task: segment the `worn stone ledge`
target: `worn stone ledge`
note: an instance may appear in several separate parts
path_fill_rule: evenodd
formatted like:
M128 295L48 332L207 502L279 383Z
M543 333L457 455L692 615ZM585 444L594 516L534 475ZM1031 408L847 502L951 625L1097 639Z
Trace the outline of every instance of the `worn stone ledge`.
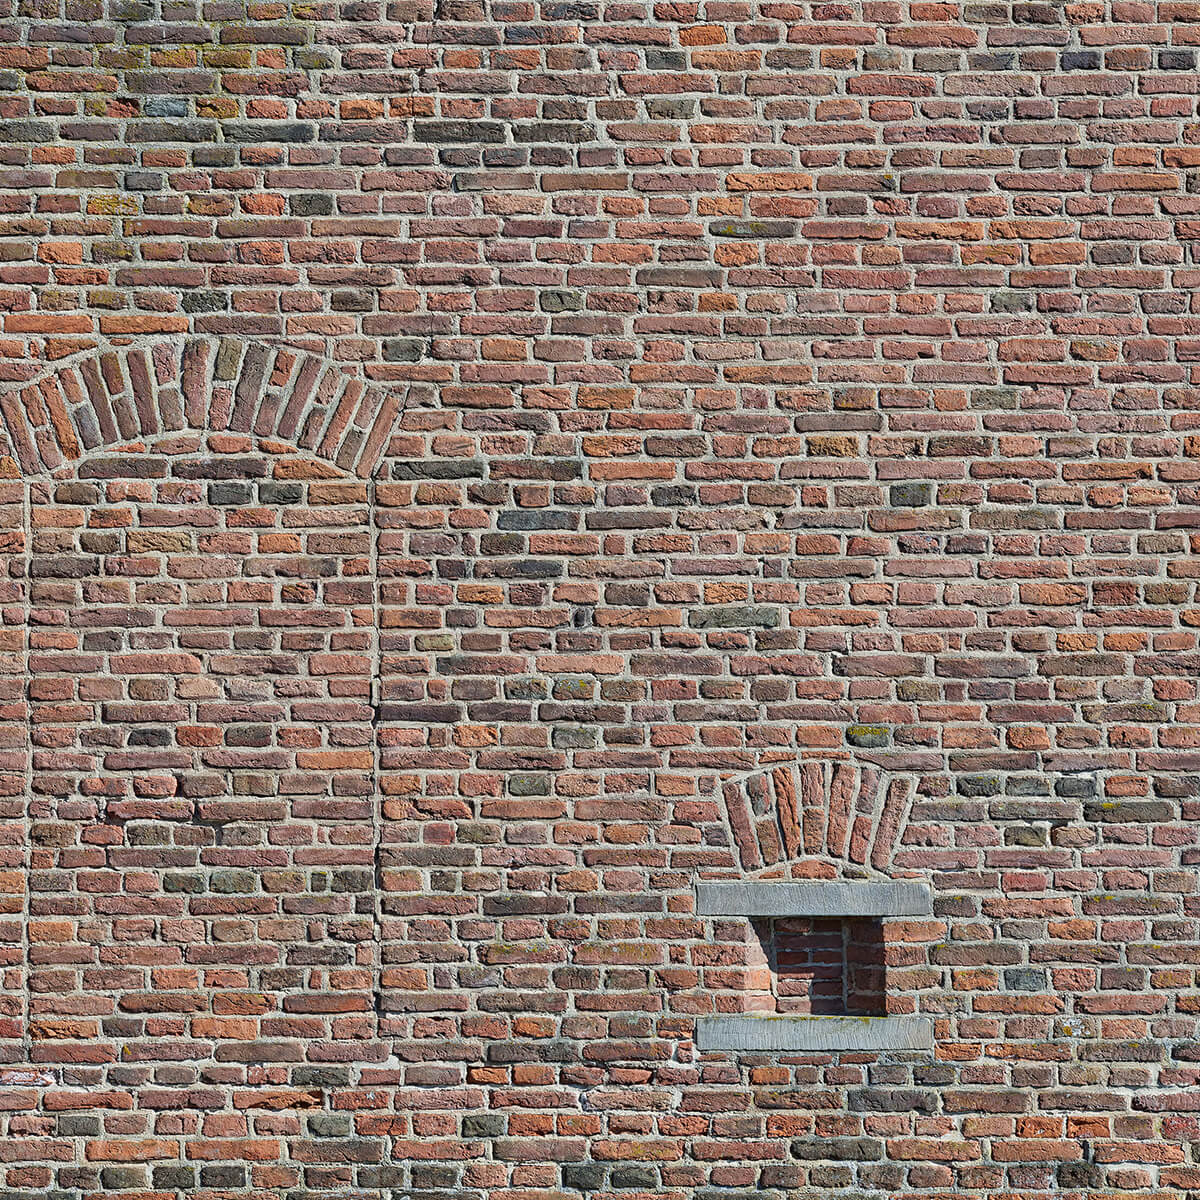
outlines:
M908 1051L925 1051L933 1049L933 1030L931 1018L916 1016L863 1016L747 1015L737 1014L698 1018L695 1037L698 1049L758 1052Z
M696 884L697 913L701 915L759 917L831 917L870 918L931 915L932 900L929 885L912 881L867 881L770 881L700 882Z

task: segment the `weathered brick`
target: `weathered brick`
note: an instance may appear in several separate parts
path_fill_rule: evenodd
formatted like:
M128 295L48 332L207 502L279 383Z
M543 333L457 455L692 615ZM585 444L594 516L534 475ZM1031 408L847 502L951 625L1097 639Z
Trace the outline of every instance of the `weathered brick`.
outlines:
M1190 324L1200 153L1193 124L1196 5L894 4L783 13L776 4L607 10L590 0L518 6L156 6L143 0L98 0L83 6L14 5L0 47L0 275L0 961L0 1195L405 1195L413 1198L669 1192L705 1200L793 1196L1130 1194L1195 1191L1195 824L1200 812L1197 369L1200 341ZM930 885L932 914L881 920L697 915L696 879L894 879ZM935 1053L751 1054L694 1046L698 1016L850 1014L871 1031L886 1012L933 1021Z

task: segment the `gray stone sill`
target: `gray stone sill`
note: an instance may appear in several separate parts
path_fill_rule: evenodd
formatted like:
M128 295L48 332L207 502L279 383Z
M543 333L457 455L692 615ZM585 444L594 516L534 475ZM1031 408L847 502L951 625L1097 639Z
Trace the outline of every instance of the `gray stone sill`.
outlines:
M778 881L696 882L697 915L760 917L872 918L931 915L932 899L928 884L911 881L869 881Z
M836 1016L728 1014L698 1018L695 1038L698 1049L756 1052L931 1051L933 1046L932 1018L917 1016Z

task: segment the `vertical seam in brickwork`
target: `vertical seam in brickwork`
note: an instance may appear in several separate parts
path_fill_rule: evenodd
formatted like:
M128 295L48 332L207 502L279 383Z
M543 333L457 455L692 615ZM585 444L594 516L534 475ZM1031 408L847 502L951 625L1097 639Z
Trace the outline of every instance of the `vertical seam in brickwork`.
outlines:
M21 1004L22 1038L25 1063L32 1066L31 1007L31 939L30 934L32 855L32 755L30 677L29 663L30 651L31 598L30 591L32 530L31 515L31 481L25 477L22 492L22 516L23 560L22 581L24 614L22 636L23 649L22 678L23 717L25 749L23 803L24 844L22 849L24 870L22 928L23 980Z
M850 981L854 964L851 960L850 954L853 941L850 935L850 926L848 920L842 919L840 923L842 975L841 980L841 1006L840 1011L847 1014L851 1012L850 1004L852 992Z
M372 786L373 860L373 887L372 908L374 936L372 978L376 1041L380 1040L383 1015L382 957L383 947L382 908L382 813L381 772L379 736L382 668L381 611L381 588L378 547L379 532L376 508L377 475L373 474L367 478L368 518L370 525L370 575L372 586L372 613L374 648L370 703L373 768Z

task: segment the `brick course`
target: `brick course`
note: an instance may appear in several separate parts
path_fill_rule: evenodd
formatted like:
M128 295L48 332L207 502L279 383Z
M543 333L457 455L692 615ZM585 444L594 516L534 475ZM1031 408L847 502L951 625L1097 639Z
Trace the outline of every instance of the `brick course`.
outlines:
M1193 241L1200 232L1195 67L1200 7L1189 3L689 3L69 1L5 6L0 43L0 1197L400 1200L1044 1198L1189 1200L1200 1193L1200 646L1200 414ZM932 886L933 916L852 922L697 915L697 879L916 879ZM931 1017L933 1052L767 1054L698 1049L695 1019L721 1013L843 1013Z

